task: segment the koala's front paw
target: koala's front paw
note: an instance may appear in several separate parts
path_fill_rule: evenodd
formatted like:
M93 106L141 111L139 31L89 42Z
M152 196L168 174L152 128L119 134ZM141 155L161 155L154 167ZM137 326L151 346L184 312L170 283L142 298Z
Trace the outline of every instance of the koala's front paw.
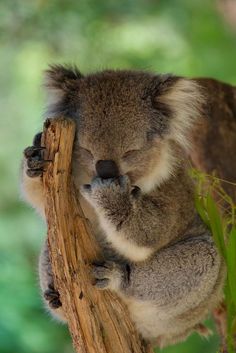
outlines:
M81 191L84 196L91 199L95 199L99 200L102 195L127 193L129 191L130 187L130 182L128 177L126 176L121 176L118 178L113 178L103 179L99 177L96 177L93 179L91 184L87 184L82 186Z
M52 309L56 309L62 306L60 299L60 295L58 291L57 292L52 284L51 283L48 287L47 291L46 289L43 295L45 299L48 303L48 304Z
M93 279L93 284L99 289L107 289L118 290L120 289L123 276L122 275L122 270L120 265L114 262L110 261L105 261L103 262L96 262L92 264L92 268L91 272Z
M97 177L93 180L91 184L83 185L81 189L82 195L96 208L101 208L108 211L119 213L120 208L121 209L126 211L131 204L133 198L135 198L134 194L138 187L133 187L132 188L129 177L125 175L118 178L102 179Z
M44 160L43 153L43 149L44 151L45 147L41 147L41 139L42 133L39 133L35 135L33 142L33 146L31 146L27 147L24 151L24 156L26 160L26 166L27 164L26 173L30 178L37 177L42 175L46 165L49 161L48 160Z

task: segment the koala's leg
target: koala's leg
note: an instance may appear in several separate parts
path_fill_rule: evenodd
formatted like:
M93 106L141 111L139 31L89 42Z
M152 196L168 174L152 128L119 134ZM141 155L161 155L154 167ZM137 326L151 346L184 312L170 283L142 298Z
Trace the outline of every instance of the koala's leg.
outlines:
M114 282L115 275L117 286L112 285L117 291L121 290L128 295L134 296L138 299L153 300L162 305L168 304L178 300L184 296L191 294L202 287L201 296L207 296L218 280L219 271L222 265L222 260L217 251L210 235L193 237L175 243L158 251L146 261L133 263L130 262L125 264L109 261L93 265L93 274L99 276L98 279L107 278ZM195 303L199 302L202 298L197 294ZM108 287L111 285L109 281Z
M43 297L47 307L54 317L64 322L66 321L62 308L62 304L61 304L59 292L55 290L54 285L52 269L48 249L47 240L46 240L41 251L39 262L39 274L40 284L42 291Z
M117 292L126 302L133 319L144 338L161 338L162 344L180 339L188 331L199 329L198 325L219 302L222 298L225 275L225 266L215 247L212 239L209 235L196 237L180 241L155 253L150 259L143 262L122 264L111 262L93 265L93 272L96 287L103 289L111 289Z
M44 206L43 193L42 176L45 164L49 161L45 161L43 157L43 147L41 147L41 138L42 132L35 135L33 141L33 145L28 147L24 151L24 157L22 163L21 189L23 198L29 203L44 217Z

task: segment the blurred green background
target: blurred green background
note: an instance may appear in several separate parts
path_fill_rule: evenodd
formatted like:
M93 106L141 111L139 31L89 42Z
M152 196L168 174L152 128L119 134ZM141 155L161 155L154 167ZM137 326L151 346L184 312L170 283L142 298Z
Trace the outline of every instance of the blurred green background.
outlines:
M19 198L19 166L23 149L31 144L33 135L41 129L44 106L44 93L42 87L42 73L49 63L77 63L82 72L107 68L125 68L146 69L158 72L172 72L180 75L193 76L208 76L236 84L236 12L234 0L221 1L203 0L156 1L152 0L76 0L58 1L36 0L0 0L0 83L1 87L0 102L1 111L0 126L0 301L0 353L61 353L72 352L70 338L65 327L54 322L44 311L38 288L37 261L39 251L45 232L45 227L33 210L25 205ZM217 352L218 340L216 334L206 341L195 334L184 343L162 350L167 353L205 353Z

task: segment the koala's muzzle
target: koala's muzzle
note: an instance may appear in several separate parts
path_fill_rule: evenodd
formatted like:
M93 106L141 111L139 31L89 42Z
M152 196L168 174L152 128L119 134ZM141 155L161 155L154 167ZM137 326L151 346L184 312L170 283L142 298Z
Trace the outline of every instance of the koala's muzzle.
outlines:
M114 161L112 160L99 160L96 164L96 169L97 175L101 178L106 179L111 178L115 178L119 176L119 171L118 167Z

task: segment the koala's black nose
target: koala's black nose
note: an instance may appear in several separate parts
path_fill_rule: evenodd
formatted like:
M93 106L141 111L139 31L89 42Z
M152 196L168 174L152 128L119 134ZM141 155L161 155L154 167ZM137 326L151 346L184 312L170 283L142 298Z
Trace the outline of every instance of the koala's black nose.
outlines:
M99 177L104 178L102 179L114 178L119 176L119 172L118 167L114 161L112 160L99 160L96 164L96 171Z

